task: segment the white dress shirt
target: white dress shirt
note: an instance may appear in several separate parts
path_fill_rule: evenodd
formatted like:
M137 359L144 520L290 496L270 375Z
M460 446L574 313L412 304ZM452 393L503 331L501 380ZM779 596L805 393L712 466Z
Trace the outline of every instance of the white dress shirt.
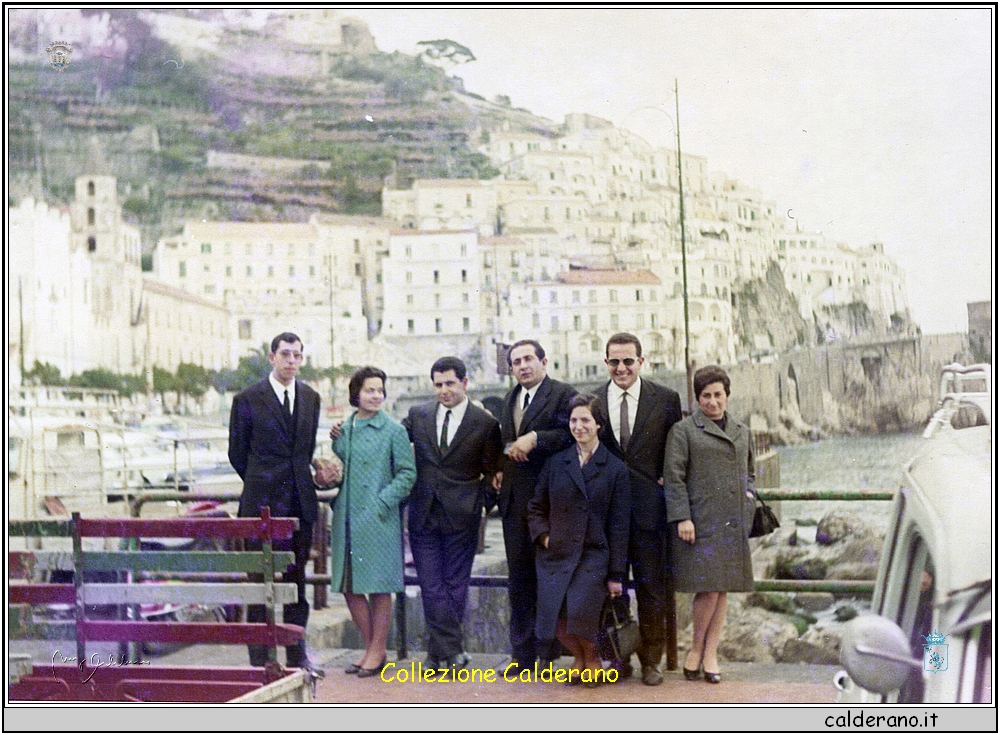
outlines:
M294 414L295 400L295 379L287 387L282 384L275 378L272 372L269 376L269 381L278 399L279 404L283 406L285 392L287 389L290 406L290 413Z
M461 423L467 410L469 403L467 396L458 405L453 408L449 409L442 404L438 403L436 415L436 437L439 444L446 412L450 410L452 415L449 421L447 441L449 447L450 446L457 430Z
M634 429L641 386L641 377L637 377L636 382L625 392L612 380L609 385L607 398L609 414L608 418L616 438L621 443L620 429L621 425L620 416L622 396L628 394L628 416L630 433Z
M529 389L526 389L522 386L518 396L518 404L524 411L524 402L525 392L529 397L529 408L533 401L542 381L539 381L536 385Z

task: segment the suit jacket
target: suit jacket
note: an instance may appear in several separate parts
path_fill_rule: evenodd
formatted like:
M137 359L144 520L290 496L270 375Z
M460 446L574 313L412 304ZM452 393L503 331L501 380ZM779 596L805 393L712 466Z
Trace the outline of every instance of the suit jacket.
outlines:
M501 514L505 516L513 502L515 507L525 508L534 491L535 483L547 458L574 443L569 427L569 403L577 391L572 386L545 376L522 419L519 431L515 432L513 416L514 400L520 393L520 385L510 390L505 398L501 421L502 440L505 446L518 438L532 431L537 432L537 445L525 463L517 463L505 456L502 463L503 479L499 501Z
M618 416L609 416L608 424L600 428L599 437L612 453L626 463L630 471L632 494L632 524L644 531L664 531L666 527L666 513L664 489L658 482L662 476L666 443L668 432L682 418L680 400L676 391L642 378L636 417L627 449L623 452L610 423L619 420ZM608 398L609 380L597 394L605 413L609 415Z
M412 407L403 422L413 446L417 469L417 481L410 495L408 524L411 531L419 532L427 521L435 498L439 501L444 516L439 519L443 530L455 532L478 524L483 507L494 503L494 493L489 482L499 468L502 449L500 427L494 416L470 402L463 418L446 450L440 451L436 422L438 401Z
M233 401L229 430L229 460L244 482L238 513L241 517L259 516L261 506L269 506L272 516L285 516L296 511L303 521L314 522L317 516L317 496L310 465L314 452L319 419L320 401L317 393L301 381L296 381L293 415L294 431L289 431L283 416L282 407L267 378L236 394Z

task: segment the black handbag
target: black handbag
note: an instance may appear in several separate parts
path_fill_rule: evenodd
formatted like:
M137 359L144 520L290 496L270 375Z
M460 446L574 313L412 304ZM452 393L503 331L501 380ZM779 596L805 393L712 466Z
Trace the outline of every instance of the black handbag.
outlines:
M601 658L612 662L616 665L625 665L640 646L641 638L638 624L631 614L630 600L627 594L614 598L606 597L601 614L598 647Z
M779 521L772 510L759 496L755 494L756 504L752 527L749 534L749 538L754 538L767 535L776 530L780 525Z

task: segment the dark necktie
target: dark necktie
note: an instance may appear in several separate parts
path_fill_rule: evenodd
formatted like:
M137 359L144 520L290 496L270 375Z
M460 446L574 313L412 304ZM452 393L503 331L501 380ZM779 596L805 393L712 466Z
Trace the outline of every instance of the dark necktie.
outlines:
M285 422L288 427L292 427L292 417L290 400L288 391L286 388L284 392L283 411L283 415Z
M530 400L530 394L526 391L524 396L524 400L522 410L524 412L526 412L529 406Z
M450 409L446 411L443 423L439 447L442 452L447 449L448 443L448 430L451 413L452 413Z
M625 450L630 439L629 417L629 413L627 401L628 394L623 392L620 409L620 444L623 450Z

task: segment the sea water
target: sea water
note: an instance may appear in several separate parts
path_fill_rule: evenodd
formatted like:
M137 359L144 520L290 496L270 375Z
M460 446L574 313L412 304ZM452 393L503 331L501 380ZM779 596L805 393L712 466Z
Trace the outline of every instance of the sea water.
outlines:
M903 466L921 450L925 441L919 432L911 433L856 435L828 438L819 441L776 448L780 458L781 488L816 491L830 491L864 489L882 489L894 491L900 486ZM818 521L823 515L832 510L844 510L856 512L885 531L892 506L891 501L785 501L781 503L782 519L810 519Z

